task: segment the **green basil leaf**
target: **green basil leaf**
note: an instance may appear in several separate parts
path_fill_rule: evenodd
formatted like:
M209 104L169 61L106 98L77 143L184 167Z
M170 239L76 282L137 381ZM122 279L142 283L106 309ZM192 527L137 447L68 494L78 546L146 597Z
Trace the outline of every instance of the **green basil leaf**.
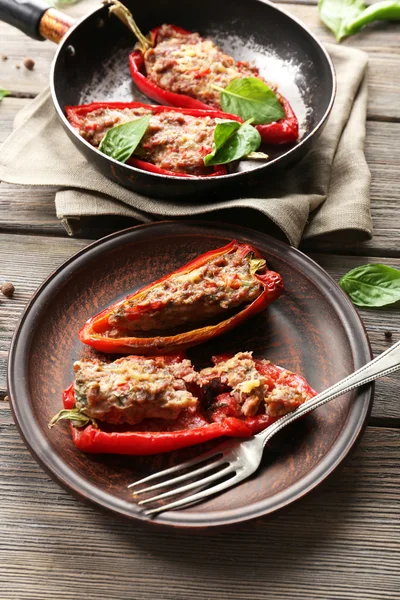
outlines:
M388 306L400 301L400 270L380 264L371 263L356 268L350 271L341 278L339 283L343 290L348 294L355 305L362 307L375 308Z
M318 0L318 7L321 20L332 30L336 37L337 41L341 41L345 37L355 34L363 27L370 22L381 20L400 20L400 1L386 0L375 3L367 7L362 0Z
M247 77L249 78L235 79L225 88L213 86L221 92L221 106L224 111L228 113L238 115L244 120L253 119L254 124L265 124L277 121L285 117L286 115L274 92L263 82L257 78L253 77Z
M64 409L59 411L51 420L48 425L49 428L51 428L61 420L65 419L71 421L75 427L82 427L88 424L92 420L85 415L77 408L73 408L71 409Z
M100 151L120 162L125 163L130 157L137 147L147 129L151 115L146 115L133 121L131 121L116 126L107 131L99 146Z
M10 93L10 92L0 87L0 102L6 95L7 97Z
M222 120L218 120L214 133L214 138L213 149L211 153L204 157L204 164L207 166L225 164L241 158L258 149L261 142L261 137L258 131L247 122L240 124L234 121Z

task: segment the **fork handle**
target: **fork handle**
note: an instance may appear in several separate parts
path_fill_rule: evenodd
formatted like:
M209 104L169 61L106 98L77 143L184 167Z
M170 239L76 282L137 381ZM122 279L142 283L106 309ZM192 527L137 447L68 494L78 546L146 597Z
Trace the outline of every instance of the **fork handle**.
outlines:
M360 368L342 380L333 385L310 400L300 406L292 412L285 415L266 429L255 436L263 442L263 445L276 433L282 428L306 414L341 395L364 384L371 382L378 378L400 369L400 341L399 341L377 357Z

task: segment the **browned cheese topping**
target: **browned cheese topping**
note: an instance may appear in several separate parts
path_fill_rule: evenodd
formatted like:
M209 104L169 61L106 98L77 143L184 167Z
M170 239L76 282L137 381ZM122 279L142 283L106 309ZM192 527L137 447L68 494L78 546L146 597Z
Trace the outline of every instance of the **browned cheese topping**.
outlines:
M74 387L77 408L89 417L114 424L126 423L133 425L139 423L146 418L176 419L182 409L196 405L197 400L185 387L195 379L196 375L189 360L173 363L166 363L163 357L151 358L133 356L122 358L109 364L96 359L78 361L73 364L76 375Z
M179 173L187 173L195 175L205 174L211 170L205 167L203 159L212 149L216 120L209 116L197 117L173 111L168 111L152 115L146 132L134 154L136 158L149 162L163 169ZM121 109L105 108L97 109L87 114L81 125L80 135L93 145L98 146L108 130L117 125L132 121L150 112L146 109L139 107Z
M232 389L232 393L240 403L242 414L246 416L254 416L265 402L265 413L272 417L281 416L291 411L311 397L308 393L287 384L286 378L293 373L282 369L271 390L271 380L258 372L251 352L241 352L226 361L220 362L213 367L204 369L200 372L199 383L204 386L208 385L215 379L220 380L221 384ZM264 361L266 365L270 361Z
M215 85L224 88L234 79L248 77L259 77L258 68L250 66L248 62L238 62L218 48L210 39L203 38L197 33L179 33L170 25L162 25L157 35L157 43L155 47L145 51L144 58L147 78L160 87L166 90L187 95L214 107L220 107L220 92L210 86Z
M212 258L204 265L190 272L166 279L134 299L123 302L109 318L109 324L116 328L110 335L122 335L117 328L139 331L164 330L190 323L204 321L235 308L249 303L256 299L262 291L262 286L252 272L253 259L251 254L244 256L236 250L223 256ZM131 319L136 313L141 318ZM259 265L260 259L254 260Z

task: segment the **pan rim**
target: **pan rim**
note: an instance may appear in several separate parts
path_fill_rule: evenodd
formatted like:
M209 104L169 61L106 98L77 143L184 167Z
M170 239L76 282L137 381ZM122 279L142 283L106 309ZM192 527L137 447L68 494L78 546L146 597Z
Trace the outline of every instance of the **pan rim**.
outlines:
M262 170L270 168L291 155L294 151L303 146L322 128L329 116L336 98L337 84L335 69L332 60L324 46L312 32L296 17L292 16L269 0L252 0L257 3L267 5L271 9L280 13L293 22L311 39L318 48L327 63L331 77L332 90L328 105L323 115L313 129L306 134L298 143L279 156L248 171L239 171L216 176L219 181L232 181L250 173L258 173ZM70 36L85 21L92 17L97 13L105 9L103 4L78 20L66 33L58 46L51 65L50 76L50 87L52 100L58 116L62 123L79 143L95 156L100 156L116 167L124 167L133 174L138 173L143 173L142 169L120 162L102 153L79 135L66 118L64 108L60 105L55 88L55 73L59 57ZM189 182L201 185L209 182L207 177L197 177L189 178L176 175L166 175L146 171L146 175L161 180Z

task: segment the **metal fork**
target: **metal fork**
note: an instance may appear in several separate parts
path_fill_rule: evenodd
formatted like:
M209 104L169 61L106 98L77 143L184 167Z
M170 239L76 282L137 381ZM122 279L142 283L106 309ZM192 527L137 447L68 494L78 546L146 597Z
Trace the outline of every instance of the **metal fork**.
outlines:
M172 486L172 490L139 501L138 506L144 506L197 489L196 493L166 504L143 511L147 515L154 515L159 512L181 508L190 505L231 487L254 473L259 467L265 445L278 431L308 413L339 396L355 388L400 369L400 340L376 358L326 390L279 419L263 431L244 441L233 439L225 442L196 458L158 472L133 483L127 487L133 488L181 471L187 471L183 474L160 482L135 492L134 497ZM189 480L189 484L177 485ZM214 470L212 474L206 474Z

